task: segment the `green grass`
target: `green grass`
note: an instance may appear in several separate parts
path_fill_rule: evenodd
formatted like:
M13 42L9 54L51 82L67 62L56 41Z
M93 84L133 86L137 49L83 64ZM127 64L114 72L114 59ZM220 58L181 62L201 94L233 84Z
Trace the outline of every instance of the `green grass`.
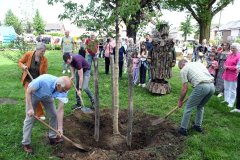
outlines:
M25 154L22 150L21 146L22 134L22 127L25 114L24 91L20 81L22 71L18 68L17 64L3 57L0 51L0 97L6 97L14 99L17 101L16 105L5 104L0 106L0 128L0 159L6 160L37 159L59 159L52 154L53 151L51 146L47 145L46 137L47 129L37 122L34 126L32 137L32 145L35 151L35 156ZM205 108L203 126L206 131L204 135L191 132L184 144L183 153L179 155L179 159L189 159L198 160L202 159L211 160L218 160L222 159L235 160L239 159L240 155L239 149L240 139L240 131L239 114L235 113L229 113L229 109L225 105L221 104L219 99L213 96ZM179 94L181 87L181 83L179 75L179 69L175 67L173 70L173 77L169 80L172 90L171 94L160 96L149 93L147 90L139 87L134 87L134 107L147 113L162 117L169 111L177 105ZM99 78L100 108L111 108L111 76L104 74L104 63L103 59L100 59L99 66ZM49 61L49 73L57 76L61 76L62 66L61 53L57 51L48 51L46 55ZM120 92L120 109L127 108L128 104L128 85L127 76L125 73L122 81L121 79L119 88ZM65 107L65 115L69 115L71 112L71 107L75 102L74 90L72 89L69 94L70 101ZM174 121L178 126L181 120L183 109L168 118L173 121ZM90 105L87 95L83 92L83 98L86 106ZM93 75L90 82L90 88L93 92ZM194 111L191 118L191 123L194 121L195 115Z

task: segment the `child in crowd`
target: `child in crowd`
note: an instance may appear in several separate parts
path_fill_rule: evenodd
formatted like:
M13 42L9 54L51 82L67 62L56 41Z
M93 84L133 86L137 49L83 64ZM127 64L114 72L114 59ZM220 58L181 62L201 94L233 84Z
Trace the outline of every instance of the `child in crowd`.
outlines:
M207 67L210 74L215 78L216 76L217 71L218 67L218 63L215 59L215 55L216 57L215 53L210 53L209 55L209 59L210 59L208 64Z
M148 54L147 48L145 43L141 43L140 54L138 56L140 59L140 81L139 86L145 87L147 85L145 84L146 78L146 73L148 66L147 60Z
M138 53L136 52L135 51L132 55L133 69L133 81L134 85L136 85L138 81L139 67L139 58L137 57Z

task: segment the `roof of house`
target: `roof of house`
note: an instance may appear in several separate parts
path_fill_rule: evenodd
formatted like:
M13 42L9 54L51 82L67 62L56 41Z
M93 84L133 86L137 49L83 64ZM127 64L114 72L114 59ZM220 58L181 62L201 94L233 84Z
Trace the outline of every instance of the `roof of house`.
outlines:
M62 30L64 27L64 25L60 23L47 23L45 27L45 30Z
M232 21L220 26L219 30L227 30L236 29L240 29L240 20L236 21Z

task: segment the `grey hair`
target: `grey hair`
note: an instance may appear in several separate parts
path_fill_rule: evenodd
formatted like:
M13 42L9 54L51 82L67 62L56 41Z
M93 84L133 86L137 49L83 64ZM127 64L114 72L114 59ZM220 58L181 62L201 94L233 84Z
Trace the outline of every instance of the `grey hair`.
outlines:
M240 44L238 43L232 43L230 47L236 48L239 52L240 49Z
M46 44L42 42L38 42L36 45L36 50L41 50L46 49Z
M61 77L59 77L56 82L56 84L61 86L63 89L66 85L64 79Z
M178 65L179 69L182 65L187 63L188 61L185 59L181 59L178 63Z

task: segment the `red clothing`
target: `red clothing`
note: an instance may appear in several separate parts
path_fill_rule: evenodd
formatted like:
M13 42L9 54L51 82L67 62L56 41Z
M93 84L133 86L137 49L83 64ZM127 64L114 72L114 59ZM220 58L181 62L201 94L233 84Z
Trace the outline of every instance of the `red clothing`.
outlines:
M240 58L240 53L230 53L227 58L224 64L224 67L227 67L224 72L222 76L223 80L232 81L237 81L237 71L236 67L238 62Z
M218 68L218 62L215 60L209 62L212 64L209 66L208 70L210 74L215 76L216 75L216 71Z
M97 40L94 39L92 42L92 40L88 38L85 43L87 51L90 55L95 56L98 50L98 44Z

